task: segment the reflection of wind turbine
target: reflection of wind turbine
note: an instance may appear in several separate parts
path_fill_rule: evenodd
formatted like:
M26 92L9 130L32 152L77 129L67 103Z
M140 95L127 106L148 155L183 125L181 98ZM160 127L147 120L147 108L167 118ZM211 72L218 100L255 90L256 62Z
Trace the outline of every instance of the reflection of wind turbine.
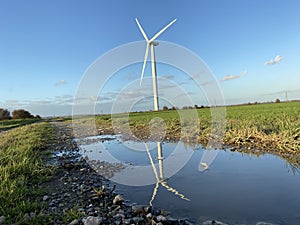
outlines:
M163 176L163 159L161 156L162 151L162 147L161 142L157 142L158 150L158 154L159 166L160 174L158 175L156 168L151 155L148 147L146 143L145 144L145 145L149 159L153 169L156 179L156 183L155 187L153 191L152 197L149 204L152 206L152 203L156 196L159 185L160 184L164 187L169 191L174 193L174 194L187 201L191 201L182 194L180 193L175 189L169 186Z
M155 39L159 36L169 27L177 20L175 19L172 21L170 23L157 33L149 40L147 36L139 22L137 18L136 17L136 22L141 32L147 43L144 59L141 76L140 82L140 86L141 85L144 74L146 63L148 57L149 45L151 48L151 61L153 85L154 105L154 109L155 111L159 110L158 97L157 81L156 66L155 55L154 50L154 46L158 46L158 42L154 42Z

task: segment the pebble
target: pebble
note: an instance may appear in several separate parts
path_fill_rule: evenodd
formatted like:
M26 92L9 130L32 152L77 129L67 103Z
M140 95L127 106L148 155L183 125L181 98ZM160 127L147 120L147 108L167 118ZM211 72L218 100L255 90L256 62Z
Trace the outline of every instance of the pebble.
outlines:
M75 219L70 223L67 225L75 225L79 224L79 221L76 219Z
M115 225L119 225L123 222L119 220L115 220L114 223Z
M272 223L264 222L260 222L256 223L256 225L274 225Z
M125 215L120 213L119 213L115 215L114 218L119 219L124 219L125 217Z
M4 216L0 216L0 224L3 224L5 221L5 217Z
M122 204L125 200L125 198L121 195L118 194L118 196L117 194L113 200L113 204L115 205L119 205Z
M143 205L133 205L132 208L132 213L136 215L141 214L145 212L144 207Z
M162 216L163 215L158 215L156 218L157 221L160 222L165 222L167 220L166 217Z
M169 212L163 209L160 209L159 212L159 214L165 216L165 217L169 215Z
M152 217L152 213L148 213L146 216L147 219L151 219Z
M47 201L49 197L50 196L45 195L44 197L43 195L43 201Z
M129 219L125 219L124 222L124 224L129 225L131 224L131 220Z
M24 220L29 220L30 218L29 214L27 213L25 213L24 216Z
M133 217L132 220L134 223L139 224L142 220L143 222L143 218L141 217Z
M204 225L228 225L226 224L216 220L209 220L202 223Z
M185 222L184 220L184 224L187 225L195 225L190 222L186 220Z
M174 224L177 220L178 222L178 220L169 216L168 216L167 220L172 224Z
M102 222L102 218L100 217L88 216L90 217L84 218L82 220L84 225L98 225Z

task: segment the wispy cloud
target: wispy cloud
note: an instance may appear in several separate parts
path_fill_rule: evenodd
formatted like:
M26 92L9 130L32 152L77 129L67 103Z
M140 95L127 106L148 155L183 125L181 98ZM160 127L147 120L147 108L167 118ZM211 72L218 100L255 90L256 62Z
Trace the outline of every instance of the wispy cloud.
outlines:
M67 81L65 80L60 80L54 84L56 85L54 86L60 86L68 84L67 83Z
M265 62L265 65L273 65L279 62L283 59L283 57L279 55L275 56L275 58Z
M73 100L73 96L71 95L63 95L61 96L56 96L52 98L42 99L25 99L21 101L22 100L7 100L4 102L0 102L4 107L9 109L11 111L21 108L27 110L33 114L33 115L38 114L42 116L64 115L71 115L72 111Z
M127 80L131 81L139 78L138 74L131 72L127 74L126 77Z
M236 79L241 77L247 74L247 73L246 69L245 71L243 71L238 75L225 75L221 80L222 82L225 81Z
M166 79L174 79L174 76L172 75L163 75L162 77Z
M202 70L196 73L191 75L188 79L189 80L200 79L198 78L204 77L209 74L208 71L204 70Z
M205 81L201 83L201 86L204 86L213 84L215 81L213 80L207 80L209 81Z

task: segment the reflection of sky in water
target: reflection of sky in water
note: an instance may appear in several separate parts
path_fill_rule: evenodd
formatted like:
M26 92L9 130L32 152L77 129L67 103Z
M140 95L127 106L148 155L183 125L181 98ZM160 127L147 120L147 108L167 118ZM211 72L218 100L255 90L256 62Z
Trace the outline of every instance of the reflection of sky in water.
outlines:
M156 197L153 202L153 206L164 208L181 217L189 217L195 219L198 223L208 219L216 219L231 224L255 224L259 221L271 222L275 224L300 224L300 197L299 193L300 183L300 174L290 172L286 162L278 157L269 154L258 157L236 152L224 151L220 151L216 159L210 166L208 170L202 173L198 171L199 163L204 152L200 147L194 153L186 165L176 174L167 180L168 185L177 190L192 201L185 201L167 190L163 187L159 186ZM142 152L138 151L129 150L117 140L104 142L103 146L108 149L111 154L121 161L138 165L151 165L146 151ZM140 204L149 204L155 184L137 187L118 184L117 187L119 192L123 193L131 201ZM90 159L95 159L101 155L97 154L101 149L97 143L84 146ZM164 143L163 146L164 159L168 157L176 146L174 143ZM150 152L155 164L157 155L156 148L149 151Z
M125 147L119 140L116 139L111 141L104 141L101 145L97 142L82 146L81 147L82 152L90 158L88 159L95 159L104 160L110 162L116 162L116 160L113 160L112 157L107 155L107 150L114 157L120 161L127 164L138 165L140 166L149 165L149 158L146 151L145 146L143 142L125 141ZM149 143L150 154L154 160L157 156L156 143ZM171 154L173 150L176 146L176 144L168 144L168 147L164 151L164 158L167 158ZM126 147L126 145L131 145L133 149ZM144 150L133 150L136 149L143 149ZM163 148L164 146L166 144L163 144Z

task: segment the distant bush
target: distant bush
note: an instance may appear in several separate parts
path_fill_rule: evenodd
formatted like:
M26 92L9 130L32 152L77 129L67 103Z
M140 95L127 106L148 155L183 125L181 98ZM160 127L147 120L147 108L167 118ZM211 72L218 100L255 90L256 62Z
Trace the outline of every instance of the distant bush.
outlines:
M41 119L41 116L39 115L35 115L34 118L39 119Z
M6 109L0 108L0 120L6 120L11 119L10 112Z
M275 102L276 103L280 103L280 99L276 99Z
M27 111L23 109L17 109L19 110L14 110L12 113L12 118L15 119L22 119L29 118L33 118L34 116L32 115Z
M168 110L168 107L167 106L163 106L163 110L166 111Z

